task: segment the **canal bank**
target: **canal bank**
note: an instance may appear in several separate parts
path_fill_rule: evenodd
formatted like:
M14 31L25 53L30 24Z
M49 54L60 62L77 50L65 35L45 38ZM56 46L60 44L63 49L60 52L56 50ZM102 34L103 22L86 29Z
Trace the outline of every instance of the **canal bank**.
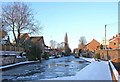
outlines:
M0 70L3 71L8 70L14 68L18 66L29 64L38 63L40 61L23 61L25 62L21 62L13 64L2 66L0 66Z

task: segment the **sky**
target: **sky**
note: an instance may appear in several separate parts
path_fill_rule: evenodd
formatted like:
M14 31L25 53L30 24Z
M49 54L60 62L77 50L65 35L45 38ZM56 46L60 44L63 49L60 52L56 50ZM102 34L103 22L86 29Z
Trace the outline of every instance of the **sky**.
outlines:
M73 48L71 49L78 47L79 39L82 35L83 36L86 38L88 44L93 38L97 40L101 43L104 38L105 23L107 26L107 39L113 38L111 37L115 35L116 35L118 31L118 3L116 2L49 2L45 3L41 2L31 2L33 3L29 3L32 9L33 8L35 12L36 13L35 18L40 21L42 26L44 26L41 36L43 34L46 45L50 46L50 40L54 40L59 43L64 41L65 34L67 31L68 36L68 40L70 48Z
M111 37L115 35L116 35L118 31L118 3L116 2L27 2L33 10L33 12L35 15L35 19L39 21L44 28L43 29L41 34L36 36L44 36L44 38L45 44L49 46L50 44L50 40L54 40L59 43L64 42L65 33L67 32L68 38L68 42L71 49L77 48L78 47L79 39L82 35L83 36L86 38L88 44L93 38L97 40L101 43L104 38L105 23L107 26L107 39L113 38Z

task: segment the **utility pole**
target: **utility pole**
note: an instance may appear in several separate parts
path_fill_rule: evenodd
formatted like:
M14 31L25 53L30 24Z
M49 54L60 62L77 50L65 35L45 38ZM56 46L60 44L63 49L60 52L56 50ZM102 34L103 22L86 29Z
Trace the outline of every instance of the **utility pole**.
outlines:
M120 33L118 33L118 49L120 49Z
M105 25L105 51L106 49L106 26L108 25Z

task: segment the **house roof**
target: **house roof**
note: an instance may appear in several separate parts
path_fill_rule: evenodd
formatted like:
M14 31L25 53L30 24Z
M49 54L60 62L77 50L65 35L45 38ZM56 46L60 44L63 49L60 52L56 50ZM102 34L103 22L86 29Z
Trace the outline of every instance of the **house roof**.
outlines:
M42 40L43 40L43 36L34 36L30 37L30 39L32 42L36 42Z
M115 39L119 38L120 34L120 33L118 34L115 35L117 36L113 36L113 37L109 39L110 42L115 40Z
M100 43L96 40L94 39L86 45L86 48L89 44L89 48L94 50L95 49L99 46L100 46Z
M28 33L21 33L20 36L20 38L29 37L30 37Z
M44 40L43 36L33 36L29 38L31 42L32 41L34 43L39 42L37 41L42 42L43 42L44 46L45 46Z
M90 44L90 43L94 41L100 44L101 43L96 40L94 38L92 41L87 44L86 45L86 46Z
M22 33L20 36L20 40L21 42L30 41L34 43L38 42L39 41L43 42L44 45L46 46L44 42L44 39L43 36L32 36L30 37L28 33Z

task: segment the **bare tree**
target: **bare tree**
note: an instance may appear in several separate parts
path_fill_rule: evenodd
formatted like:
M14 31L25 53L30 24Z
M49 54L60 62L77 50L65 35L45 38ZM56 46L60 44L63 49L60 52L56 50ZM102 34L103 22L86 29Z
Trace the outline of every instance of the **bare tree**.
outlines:
M79 44L78 47L82 49L83 49L83 48L87 42L84 36L81 36L79 40Z
M57 42L53 40L51 40L50 43L51 48L55 49L55 48L57 44Z
M16 43L19 43L20 34L25 31L26 32L31 33L29 34L33 33L37 33L40 32L40 31L42 28L38 22L36 20L35 22L34 16L31 9L27 4L20 2L15 2L13 3L12 3L2 6L2 19L4 27L2 28L6 28L8 32L12 31L14 38Z
M62 43L57 43L57 48L59 49L63 49L64 47L64 42L60 42Z

